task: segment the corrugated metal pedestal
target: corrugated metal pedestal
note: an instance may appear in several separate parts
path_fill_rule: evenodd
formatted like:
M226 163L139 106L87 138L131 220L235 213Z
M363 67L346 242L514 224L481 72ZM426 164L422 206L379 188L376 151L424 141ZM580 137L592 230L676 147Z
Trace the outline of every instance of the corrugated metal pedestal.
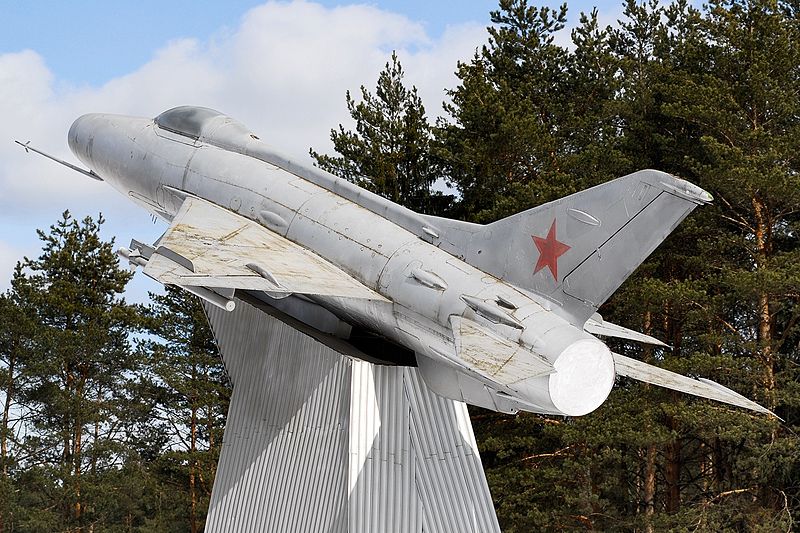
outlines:
M206 526L208 532L248 531L293 532L492 532L499 528L465 404L438 397L426 388L415 368L375 365L348 357L249 304L237 299L236 311L230 313L211 307L206 309L234 388Z

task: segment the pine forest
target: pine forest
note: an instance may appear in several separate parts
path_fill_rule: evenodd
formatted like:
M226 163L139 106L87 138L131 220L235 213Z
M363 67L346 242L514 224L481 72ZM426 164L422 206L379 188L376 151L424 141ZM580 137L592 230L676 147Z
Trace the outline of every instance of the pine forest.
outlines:
M309 153L318 166L419 212L484 224L641 169L655 168L688 180L711 192L715 202L693 212L599 311L606 319L665 341L667 349L608 339L613 351L688 375L709 377L765 405L783 420L621 379L604 405L585 417L567 418L521 413L513 417L471 407L472 420L502 531L791 531L800 527L800 93L800 0L710 0L701 6L692 1L627 0L619 23L603 27L596 11L582 14L564 46L568 6L542 7L524 0L499 0L481 48L452 67L459 81L443 102L425 102L404 78L401 53L393 53L378 78L343 96L353 125L335 125L330 133L336 154ZM114 254L114 243L101 239L102 216L77 220L68 211L39 235L42 250L37 258L21 258L0 304L0 532L57 531L202 531L212 487L231 390L199 300L173 287L152 295L148 304L128 304L122 295L132 275ZM433 120L425 108L444 110Z

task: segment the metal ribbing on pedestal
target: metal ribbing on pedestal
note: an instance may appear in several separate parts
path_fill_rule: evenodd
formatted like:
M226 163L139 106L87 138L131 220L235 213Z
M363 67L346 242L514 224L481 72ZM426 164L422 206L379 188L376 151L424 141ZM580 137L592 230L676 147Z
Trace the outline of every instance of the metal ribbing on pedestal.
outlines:
M206 308L234 389L206 526L206 531L344 531L346 514L341 511L346 501L347 427L350 390L342 386L350 382L350 363L318 342L239 300L236 311L230 313L214 308Z
M415 368L379 366L347 357L241 300L232 314L208 305L206 310L234 388L205 531L336 532L490 532L499 530L465 404L436 396L428 390Z

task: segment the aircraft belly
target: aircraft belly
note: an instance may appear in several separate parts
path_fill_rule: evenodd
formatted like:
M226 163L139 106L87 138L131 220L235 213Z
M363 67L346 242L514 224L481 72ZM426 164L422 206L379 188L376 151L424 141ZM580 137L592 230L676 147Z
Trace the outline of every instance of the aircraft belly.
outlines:
M395 333L396 322L391 302L363 300L349 298L329 297L314 297L315 301L349 324L357 325L368 330L382 335L393 340L397 340Z
M501 284L495 279L460 261L432 245L418 239L414 239L398 249L390 258L381 276L378 291L405 308L414 309L424 309L427 316L434 318L439 325L446 326L449 322L450 315L463 313L466 307L462 299L463 295L476 295L492 287L497 287ZM442 280L443 286L426 281L426 279Z

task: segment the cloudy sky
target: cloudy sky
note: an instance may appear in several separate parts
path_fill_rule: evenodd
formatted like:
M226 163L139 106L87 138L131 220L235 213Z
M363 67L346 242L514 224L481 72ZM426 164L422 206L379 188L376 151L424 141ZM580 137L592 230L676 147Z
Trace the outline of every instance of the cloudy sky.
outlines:
M497 1L477 0L450 2L423 0L386 0L350 4L337 0L277 2L238 0L202 3L188 0L122 2L33 0L0 4L0 140L0 291L7 289L14 264L24 256L37 257L41 247L35 230L49 228L67 208L77 217L105 215L104 237L115 237L118 245L127 245L131 238L152 242L166 229L109 187L25 152L12 141L17 138L74 163L65 138L73 118L87 112L108 112L152 117L171 107L188 104L215 108L244 122L265 141L289 153L306 154L309 147L329 152L329 130L340 123L349 124L343 94L363 84L371 88L392 50L397 50L409 84L416 85L431 116L439 115L446 88L454 87L456 61L467 60L486 39L486 26ZM129 289L129 299L141 301L156 284L139 274ZM570 23L597 2L570 1ZM613 23L620 14L616 1L613 7L600 6L602 22Z

